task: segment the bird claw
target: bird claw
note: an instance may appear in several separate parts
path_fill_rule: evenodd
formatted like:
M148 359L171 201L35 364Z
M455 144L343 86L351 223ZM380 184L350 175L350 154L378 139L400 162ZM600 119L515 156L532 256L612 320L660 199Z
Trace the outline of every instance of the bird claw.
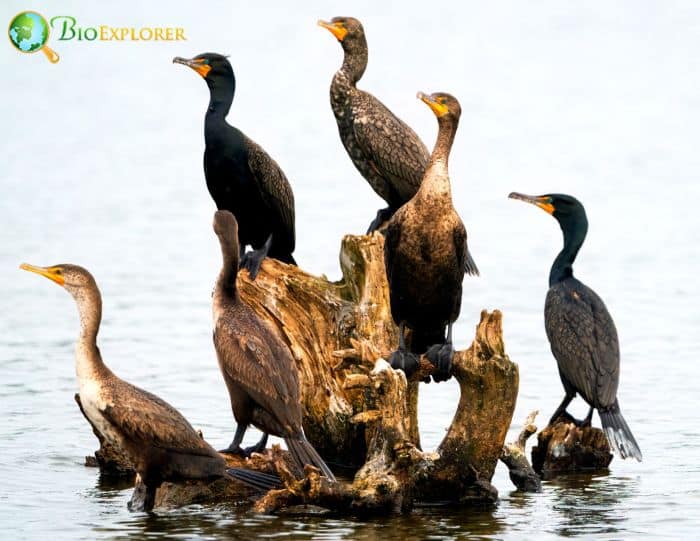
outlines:
M389 363L393 369L399 369L403 371L408 379L419 367L419 360L416 355L405 350L399 349L392 353L389 359Z
M433 380L437 383L449 380L451 376L452 364L452 359L455 351L451 343L446 343L441 345L437 344L430 347L426 352L426 356L430 362L434 365L436 369L432 376Z
M250 457L253 453L261 453L265 448L265 444L260 442L259 443L245 448L243 449L242 450L246 457Z
M241 258L239 268L245 268L249 273L251 280L255 280L260 269L264 255L261 256L257 251L250 251L243 254Z
M380 228L381 226L393 216L394 210L389 207L378 210L376 216L369 226L366 234L369 235Z
M244 449L239 446L230 446L224 449L218 450L219 453L236 455L244 457L249 457L248 449Z
M568 424L573 424L579 428L583 428L591 426L591 419L587 418L582 420L577 419L570 414L566 411L565 411L557 415L552 418L549 423L550 426L555 424L561 422Z

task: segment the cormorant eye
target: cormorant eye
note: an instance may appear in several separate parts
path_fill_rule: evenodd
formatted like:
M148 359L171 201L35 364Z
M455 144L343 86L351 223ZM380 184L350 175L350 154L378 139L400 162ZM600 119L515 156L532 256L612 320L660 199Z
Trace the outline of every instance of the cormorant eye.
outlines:
M202 62L203 64L208 65L209 65L209 60L207 59L203 59Z

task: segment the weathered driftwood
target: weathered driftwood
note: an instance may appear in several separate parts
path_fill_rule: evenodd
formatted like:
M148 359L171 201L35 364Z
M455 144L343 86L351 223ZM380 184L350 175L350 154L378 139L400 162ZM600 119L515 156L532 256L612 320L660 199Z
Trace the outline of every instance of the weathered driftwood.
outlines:
M483 312L471 348L455 354L453 374L460 386L460 399L447 434L434 453L424 453L421 449L417 419L418 383L432 371L432 365L423 357L420 370L407 382L403 372L392 370L384 360L398 345L398 331L391 319L383 259L383 237L377 233L371 236L346 236L343 240L340 257L343 279L335 283L267 258L255 282L243 271L238 282L242 297L269 323L289 346L299 369L306 436L329 463L343 464L354 477L352 483L331 484L313 468L290 474L285 451L275 448L246 462L246 468L278 471L286 488L270 492L257 502L258 510L269 512L300 504L317 505L343 512L367 513L407 511L414 501L494 501L497 495L490 482L501 452L514 409L518 386L518 370L504 352L500 312ZM249 493L239 487L217 490L194 482L183 485L162 485L156 502L169 506L207 500L245 498Z
M589 471L606 469L613 458L609 444L602 430L591 426L583 427L578 427L574 423L559 419L553 424L547 427L538 434L538 444L532 448L532 465L535 471L546 478L550 478L558 474L582 471Z
M504 445L500 459L509 468L509 477L518 490L526 492L540 492L542 488L541 484L541 480L528 461L526 453L526 445L528 438L537 432L537 426L533 423L539 411L533 411L528 416L516 441Z

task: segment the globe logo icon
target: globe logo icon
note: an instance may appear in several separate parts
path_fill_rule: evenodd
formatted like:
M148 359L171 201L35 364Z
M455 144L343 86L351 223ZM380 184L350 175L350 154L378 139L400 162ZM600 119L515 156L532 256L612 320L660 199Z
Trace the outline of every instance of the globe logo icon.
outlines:
M47 45L50 32L50 28L45 18L38 13L31 11L26 11L18 14L11 21L8 30L8 35L11 42L16 49L23 53L34 53L41 50L52 63L59 62L59 55Z

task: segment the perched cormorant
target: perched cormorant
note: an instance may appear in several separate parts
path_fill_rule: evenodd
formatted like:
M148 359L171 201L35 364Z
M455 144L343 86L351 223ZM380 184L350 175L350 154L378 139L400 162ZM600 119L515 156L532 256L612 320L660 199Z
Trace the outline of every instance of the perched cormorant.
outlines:
M239 248L237 240L237 223L231 212L219 210L214 215L214 230L219 239L223 260L223 265L216 284L213 297L214 343L220 367L229 392L232 410L237 424L234 440L224 452L246 454L264 449L269 434L284 438L294 459L301 468L306 464L311 464L319 468L328 479L335 480L334 475L305 437L302 425L302 410L299 392L298 370L288 348L268 325L260 319L240 297L236 285L239 255ZM246 429L252 424L263 432L261 440L254 446L244 450L240 448Z
M205 137L204 170L208 189L218 209L229 210L235 215L239 224L239 242L244 252L241 258L241 266L248 269L252 280L256 277L264 257L269 256L284 262L296 265L292 253L295 247L295 216L293 192L284 173L275 161L257 144L236 128L225 122L232 103L235 91L235 79L232 67L226 57L213 53L203 53L191 59L176 57L172 61L190 67L204 78L210 90L210 100L205 119ZM252 245L254 252L245 252L246 245Z
M612 448L623 458L633 457L641 462L642 454L632 433L621 413L617 398L620 364L618 336L615 325L602 299L592 290L574 277L572 265L586 236L588 223L583 205L572 196L561 194L548 194L540 196L530 196L512 192L509 197L536 205L555 217L563 232L564 246L552 265L549 278L549 288L545 304L545 326L552 352L557 361L561 380L565 390L565 397L550 420L550 425L561 415L581 426L590 425L594 408L598 410L606 436ZM577 421L565 411L577 392L591 406L584 421Z
M465 273L478 275L478 270L467 248L467 232L452 203L448 165L448 157L453 143L461 113L460 105L453 96L443 93L428 95L419 92L418 97L429 106L437 118L439 128L437 140L419 190L413 198L396 212L387 227L384 252L392 315L400 330L400 346L390 359L392 367L403 369L409 377L419 365L416 355L425 352L438 369L433 376L436 382L450 378L451 361L454 351L452 344L452 324L459 316L462 293L462 281ZM404 333L405 325L413 330L409 352L406 348ZM445 340L445 326L448 330Z
M157 488L165 481L180 481L188 479L213 479L224 475L225 461L210 445L206 443L183 416L169 404L158 397L118 378L103 362L96 340L101 320L102 304L100 292L92 275L84 268L69 263L43 268L22 263L21 268L44 276L59 284L74 297L79 311L81 331L76 346L76 369L83 411L93 425L108 442L127 456L146 488L146 492L142 499L132 498L129 509L149 511L153 508Z
M334 75L330 89L330 101L338 126L341 139L353 163L379 196L385 200L389 207L380 210L369 227L368 234L377 229L416 193L419 188L429 161L429 151L412 129L397 117L381 102L371 94L355 87L367 67L368 51L364 30L360 22L353 17L334 17L330 22L318 21L319 25L329 30L341 43L344 53L344 59L341 67Z

